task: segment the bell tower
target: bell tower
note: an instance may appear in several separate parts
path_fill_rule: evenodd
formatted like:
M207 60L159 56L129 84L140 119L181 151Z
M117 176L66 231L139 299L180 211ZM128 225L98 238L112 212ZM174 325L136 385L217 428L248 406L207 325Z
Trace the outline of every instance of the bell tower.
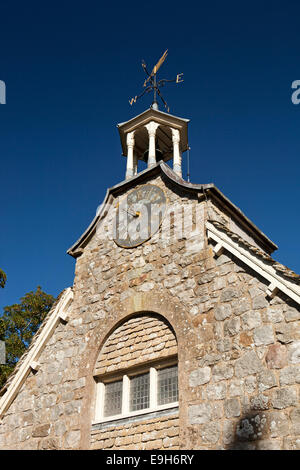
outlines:
M166 162L173 159L173 171L182 179L182 153L188 149L188 126L189 120L168 114L153 108L149 108L148 110L126 122L118 124L118 128L120 136L123 156L127 157L126 174L126 180L138 174L138 160L146 162L148 168L155 166L158 162L162 161Z

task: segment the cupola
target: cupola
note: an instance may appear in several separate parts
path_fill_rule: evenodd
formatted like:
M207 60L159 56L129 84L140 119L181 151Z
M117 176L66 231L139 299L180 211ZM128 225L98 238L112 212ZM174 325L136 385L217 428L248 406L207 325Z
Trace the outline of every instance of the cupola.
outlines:
M138 160L146 162L149 169L160 161L166 162L173 159L173 170L178 176L182 177L182 153L188 149L188 124L189 120L174 116L156 109L150 108L148 110L126 122L117 125L120 135L123 156L127 157L126 174L126 180L138 174Z

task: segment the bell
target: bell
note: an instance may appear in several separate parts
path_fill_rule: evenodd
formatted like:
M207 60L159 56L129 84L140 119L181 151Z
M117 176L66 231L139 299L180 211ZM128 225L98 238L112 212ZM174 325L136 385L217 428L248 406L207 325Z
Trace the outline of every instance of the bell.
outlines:
M163 160L163 152L158 148L156 148L156 160L157 162L161 160ZM146 150L143 154L142 158L141 159L145 162L147 163L148 161L149 150Z

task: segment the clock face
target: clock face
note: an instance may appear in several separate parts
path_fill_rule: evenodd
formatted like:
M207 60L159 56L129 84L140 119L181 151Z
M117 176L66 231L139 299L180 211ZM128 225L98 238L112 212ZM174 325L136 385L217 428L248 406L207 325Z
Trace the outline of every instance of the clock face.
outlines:
M151 236L157 232L162 222L166 208L166 197L162 189L152 184L147 184L133 190L119 202L114 223L114 241L120 246L126 248L131 248L139 245L148 240Z

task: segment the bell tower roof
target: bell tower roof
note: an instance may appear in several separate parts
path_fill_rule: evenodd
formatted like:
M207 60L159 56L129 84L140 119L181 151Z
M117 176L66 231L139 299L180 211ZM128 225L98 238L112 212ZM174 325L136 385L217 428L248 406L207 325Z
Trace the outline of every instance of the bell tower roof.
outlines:
M179 132L180 148L181 152L188 150L188 127L189 119L182 118L151 108L149 108L142 113L127 121L117 125L120 135L122 150L122 155L127 157L128 153L127 136L133 132L135 141L135 153L138 160L147 161L149 143L148 130L146 126L152 122L157 123L156 134L156 147L159 153L157 160L167 161L173 158L173 144L172 129Z

